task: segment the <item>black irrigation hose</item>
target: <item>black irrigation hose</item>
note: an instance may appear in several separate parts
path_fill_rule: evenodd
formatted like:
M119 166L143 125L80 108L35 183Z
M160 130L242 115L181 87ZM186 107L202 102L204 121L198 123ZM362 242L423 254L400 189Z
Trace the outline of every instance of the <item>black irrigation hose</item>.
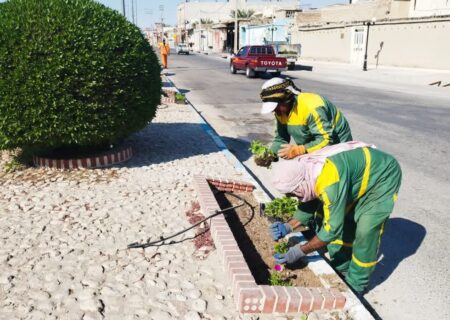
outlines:
M215 212L202 220L196 223L188 228L182 230L172 235L165 237L160 236L160 239L153 241L144 243L140 243L136 242L132 243L127 246L128 249L136 248L140 248L144 249L151 246L158 246L163 245L166 240L173 238L190 230L204 222L216 216L228 211L235 209L244 205L247 201L241 197L233 193L224 192L235 197L242 201L239 205L234 206L219 210L215 210Z

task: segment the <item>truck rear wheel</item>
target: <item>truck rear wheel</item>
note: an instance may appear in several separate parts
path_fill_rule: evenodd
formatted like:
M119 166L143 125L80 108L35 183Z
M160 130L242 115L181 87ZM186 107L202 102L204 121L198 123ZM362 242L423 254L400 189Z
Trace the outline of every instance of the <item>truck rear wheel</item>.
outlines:
M235 74L236 74L236 70L233 64L230 64L230 73Z
M255 76L255 72L254 70L249 67L251 66L247 66L246 69L246 74L247 78L253 78Z

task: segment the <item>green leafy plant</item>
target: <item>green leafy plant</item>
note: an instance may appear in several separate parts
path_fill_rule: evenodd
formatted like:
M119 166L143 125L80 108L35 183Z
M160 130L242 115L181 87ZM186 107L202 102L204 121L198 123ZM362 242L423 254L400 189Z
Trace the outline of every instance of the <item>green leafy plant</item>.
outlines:
M182 94L178 92L176 92L175 96L175 100L178 102L184 102L185 100L185 96Z
M249 151L254 155L254 159L256 164L262 166L268 167L276 158L276 156L274 152L269 148L261 143L261 142L257 140L253 140L250 145Z
M11 0L1 4L0 20L0 149L19 148L46 152L62 148L66 150L84 147L107 146L123 139L146 126L153 118L160 101L161 84L159 63L153 50L139 29L119 13L93 0Z
M287 221L292 218L298 206L298 200L295 198L285 196L281 198L277 198L266 204L264 211L267 216L283 221Z
M10 173L24 169L25 167L15 156L13 159L9 161L4 164L4 171Z
M289 248L289 246L287 242L285 241L279 241L279 242L275 244L274 248L274 252L283 254L288 252Z
M271 285L276 286L292 286L293 284L292 280L284 277L282 273L276 271L272 271L274 272L271 272L269 281Z

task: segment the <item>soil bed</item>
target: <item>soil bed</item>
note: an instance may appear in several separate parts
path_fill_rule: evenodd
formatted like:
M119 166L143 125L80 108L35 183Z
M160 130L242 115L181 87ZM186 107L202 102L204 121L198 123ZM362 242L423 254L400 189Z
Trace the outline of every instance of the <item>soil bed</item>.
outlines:
M270 272L274 271L275 262L273 257L275 241L273 241L269 233L270 222L264 217L260 216L259 205L251 193L233 193L245 200L247 204L232 210L226 212L225 217L241 250L248 265L258 285L270 285ZM316 287L323 287L320 280L302 261L291 267L292 269L285 268L281 273L282 277L291 280L293 286ZM241 200L229 193L220 192L213 188L219 206L223 209L241 204Z

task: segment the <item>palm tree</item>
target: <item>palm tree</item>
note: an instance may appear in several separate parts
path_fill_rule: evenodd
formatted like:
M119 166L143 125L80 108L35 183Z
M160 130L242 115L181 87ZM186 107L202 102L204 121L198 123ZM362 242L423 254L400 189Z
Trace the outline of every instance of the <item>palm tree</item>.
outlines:
M253 16L255 12L255 11L250 9L248 10L242 10L238 9L237 12L237 18L241 19L245 18L249 18ZM235 10L231 10L230 15L230 17L235 18Z
M203 19L200 19L200 23L203 24L212 24L213 22L212 20L207 18L205 19L201 18Z

